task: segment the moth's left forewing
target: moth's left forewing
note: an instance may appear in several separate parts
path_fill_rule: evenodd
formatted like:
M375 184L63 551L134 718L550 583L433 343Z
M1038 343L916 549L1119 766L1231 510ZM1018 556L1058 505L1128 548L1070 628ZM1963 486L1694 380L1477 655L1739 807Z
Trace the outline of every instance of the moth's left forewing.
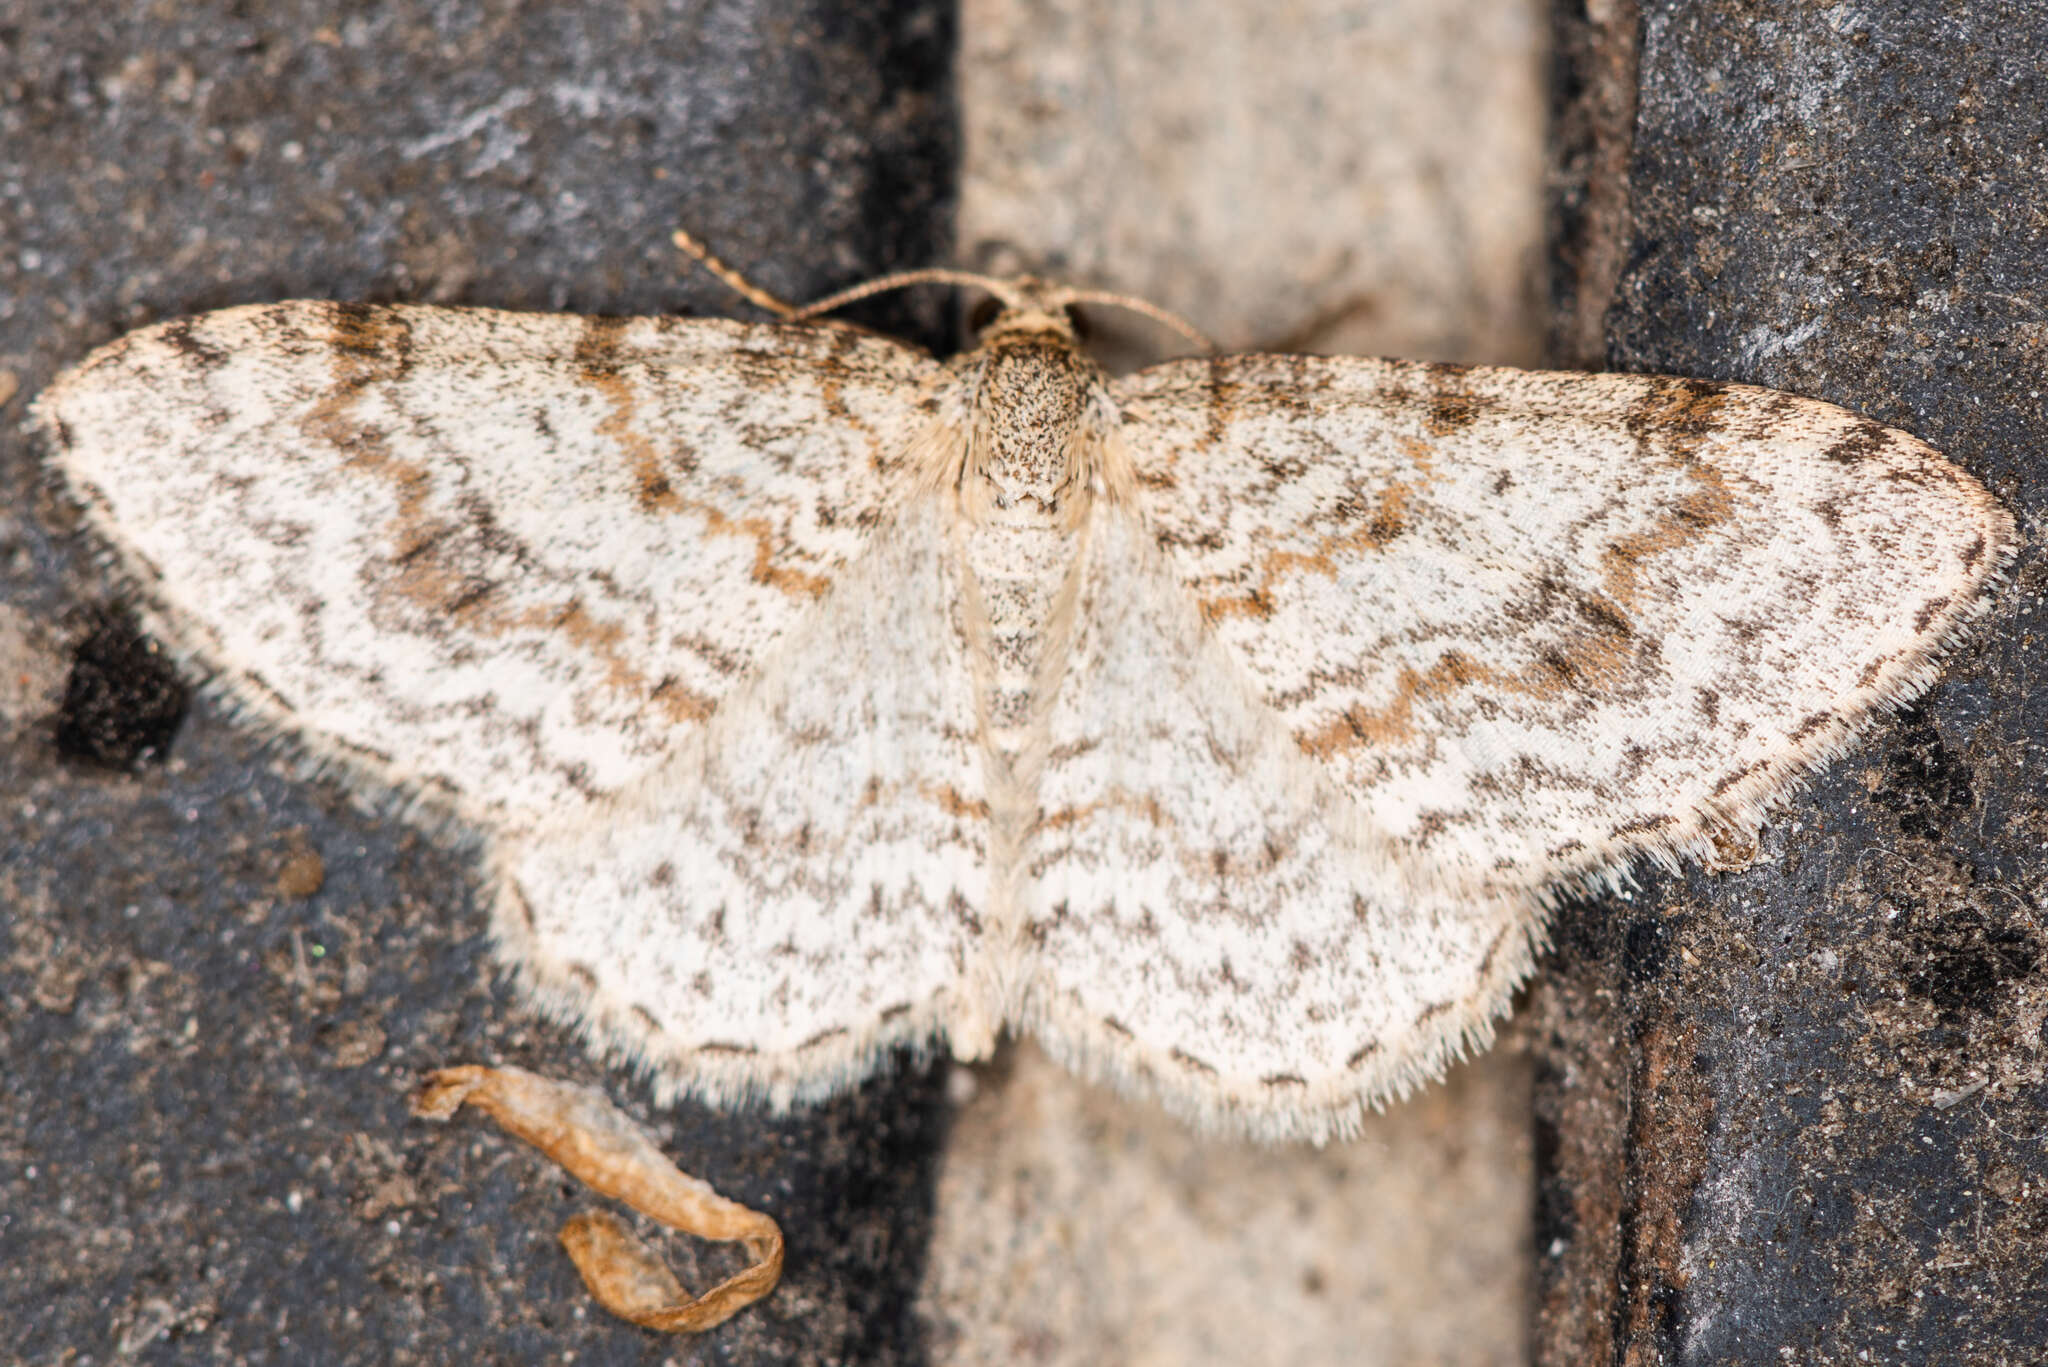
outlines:
M475 820L560 820L659 767L814 609L905 486L898 462L928 419L924 389L938 367L914 350L854 333L701 319L615 318L300 301L237 308L145 328L106 346L54 383L35 406L66 482L121 567L152 628L212 672L216 688L247 712L379 783L440 796Z
M974 701L952 611L958 598L928 470L958 444L939 409L945 371L910 347L836 328L299 301L241 308L158 325L109 344L54 384L37 406L60 469L161 633L210 668L220 694L375 785L442 798L486 839L499 949L537 999L676 1089L786 1103L848 1084L890 1048L987 1015L966 984L987 882Z
M1147 524L1206 623L1307 755L1355 802L1363 820L1411 852L1415 877L1451 886L1536 889L1607 874L1634 856L1700 852L1718 834L1755 829L1767 804L1837 749L1879 710L1927 687L1937 658L2011 554L2012 520L1979 484L1919 441L1822 403L1749 387L1647 377L1551 374L1337 358L1243 356L1171 363L1117 382L1126 445Z

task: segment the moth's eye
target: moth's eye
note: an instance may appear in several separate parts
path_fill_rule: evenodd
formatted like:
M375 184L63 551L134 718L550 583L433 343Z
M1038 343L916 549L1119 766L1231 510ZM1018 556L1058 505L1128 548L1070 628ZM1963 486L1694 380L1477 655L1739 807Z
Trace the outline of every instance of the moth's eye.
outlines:
M1001 299L991 295L976 302L968 315L968 325L971 332L978 333L984 329L998 317L1002 309Z
M1082 342L1090 340L1093 330L1089 315L1078 307L1070 305L1066 309L1067 318L1073 329L1076 340Z

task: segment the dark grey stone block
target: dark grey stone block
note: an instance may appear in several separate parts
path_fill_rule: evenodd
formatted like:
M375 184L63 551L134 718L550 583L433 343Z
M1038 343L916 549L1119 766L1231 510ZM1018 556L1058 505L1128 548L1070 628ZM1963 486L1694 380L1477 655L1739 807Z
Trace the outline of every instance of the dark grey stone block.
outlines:
M2018 516L2025 541L2009 586L1955 654L1939 687L1876 732L1767 828L1761 860L1740 874L1674 880L1561 918L1560 944L1537 1002L1548 1062L1539 1090L1539 1361L1550 1363L1994 1363L2038 1360L2048 1329L2040 1272L2048 1240L2048 905L2048 704L2040 543L2048 429L2040 376L2048 330L2040 225L2048 213L2039 131L2048 99L2048 11L2002 0L1806 5L1648 0L1585 11L1562 5L1566 158L1561 346L1569 352L1592 318L1611 367L1755 382L1827 399L1923 436L1982 479Z
M945 1114L941 1068L908 1064L844 1101L789 1120L652 1108L644 1086L592 1064L564 1031L527 1018L487 964L475 868L459 837L364 812L202 698L168 741L129 735L140 680L91 651L71 710L0 718L0 1144L0 1357L21 1362L447 1362L920 1361L913 1317ZM304 2L75 5L29 0L0 15L0 361L22 384L0 415L0 602L55 636L86 643L107 591L19 427L26 399L92 346L148 320L230 304L302 296L604 312L734 311L737 301L669 246L670 229L685 225L768 286L798 298L945 255L954 172L953 19L944 5L692 3L506 7L432 0L340 6ZM502 1061L603 1084L692 1171L783 1221L791 1246L776 1295L703 1340L667 1343L611 1320L588 1299L553 1238L561 1220L594 1198L476 1118L434 1127L408 1118L405 1098L420 1070L451 1061ZM737 1267L737 1253L671 1239L667 1251L695 1289ZM933 335L938 301L901 298L866 318Z

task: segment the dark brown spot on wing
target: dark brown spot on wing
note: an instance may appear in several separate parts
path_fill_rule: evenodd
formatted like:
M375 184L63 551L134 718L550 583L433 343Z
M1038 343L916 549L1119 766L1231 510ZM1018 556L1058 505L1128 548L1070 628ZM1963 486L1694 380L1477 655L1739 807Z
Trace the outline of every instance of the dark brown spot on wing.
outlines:
M1425 405L1425 430L1433 437L1448 437L1468 428L1483 414L1496 408L1498 404L1495 399L1474 393L1469 385L1470 368L1436 363L1427 370L1429 392Z
M329 735L328 742L348 752L360 762L367 761L374 765L388 766L394 763L394 756L383 749L356 742L343 737ZM454 784L443 781L450 792L460 791Z
M1286 580L1308 574L1334 579L1343 563L1359 555L1380 552L1407 531L1413 514L1410 506L1414 490L1410 484L1392 483L1368 505L1357 501L1340 504L1331 512L1342 528L1324 536L1309 551L1275 550L1267 552L1260 561L1257 584L1247 589L1201 601L1200 609L1206 621L1214 622L1231 617L1269 617L1274 609L1274 597Z
M1701 454L1709 437L1726 429L1727 386L1702 381L1661 378L1650 381L1625 418L1626 427L1636 436L1643 459L1673 466L1693 482L1694 490L1673 500L1655 527L1616 539L1603 553L1603 580L1608 598L1625 610L1634 606L1647 583L1654 581L1654 560L1691 544L1735 516L1735 496L1722 472Z
M991 812L986 799L968 799L950 784L924 786L922 790L925 796L934 802L948 815L957 819L986 820Z
M1729 385L1712 381L1667 377L1651 377L1623 420L1639 440L1654 446L1673 439L1688 445L1727 426L1725 411L1728 400Z
M1914 619L1916 631L1924 634L1930 626L1950 604L1951 598L1945 595L1930 600L1923 605L1916 614Z
M1489 944L1478 965L1477 974L1482 982L1488 981L1491 977L1495 962L1499 952L1507 940L1512 928L1504 928L1497 933Z
M1717 782L1711 791L1713 796L1720 796L1755 774L1768 771L1768 763L1758 762L1740 767Z
M243 671L240 676L243 682L253 691L261 695L269 705L287 713L297 712L297 708L286 696L268 682L264 676L253 671Z
M206 373L219 368L228 359L228 353L223 349L198 337L194 330L194 319L184 318L165 325L159 332L161 339L185 361L201 372Z
M1874 422L1859 419L1849 431L1829 443L1822 451L1823 459L1840 464L1855 464L1886 454L1896 443L1897 433Z
M442 605L441 611L448 616L459 616L478 606L496 590L497 586L494 582L478 578L465 583L457 593Z
M1836 718L1833 713L1824 711L1811 714L1805 718L1789 734L1789 738L1795 742L1800 741L1835 722Z
M1297 742L1304 751L1318 758L1328 758L1361 746L1389 744L1407 739L1415 730L1417 705L1477 683L1496 684L1502 677L1458 651L1448 651L1426 670L1403 668L1392 699L1376 708L1355 703L1334 720L1317 729L1297 734Z

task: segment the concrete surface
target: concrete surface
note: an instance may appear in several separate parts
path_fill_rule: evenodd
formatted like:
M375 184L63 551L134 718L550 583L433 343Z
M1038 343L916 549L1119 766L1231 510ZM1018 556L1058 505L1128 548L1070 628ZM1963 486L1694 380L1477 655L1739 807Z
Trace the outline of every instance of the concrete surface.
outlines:
M962 259L1005 269L1013 262L1088 284L1132 292L1189 316L1228 349L1280 348L1465 361L1530 362L1538 359L1542 321L1534 308L1543 239L1545 15L1533 0L1288 0L1278 5L1209 0L1170 4L1089 5L1076 0L967 0L962 12L963 176L959 226Z
M1206 1363L1510 1364L1523 1361L1528 1278L1529 1110L1526 1058L1498 1049L1379 1117L1359 1140L1314 1151L1219 1141L1195 1134L1177 1120L1076 1080L1026 1043L960 1109L946 1150L925 1301L939 1360L961 1364L1123 1363L1162 1367Z
M962 17L961 257L999 269L1030 269L1138 294L1182 312L1225 344L1530 364L1542 333L1534 268L1542 245L1544 78L1540 7L1496 0L1104 6L969 0ZM1526 1067L1510 1046L1382 1116L1359 1141L1319 1151L1206 1142L1160 1115L1077 1083L1029 1047L960 1111L947 1153L925 1307L947 1356L965 1362L1513 1364L1525 1360L1531 1194ZM1172 339L1091 311L1127 364L1172 353Z

